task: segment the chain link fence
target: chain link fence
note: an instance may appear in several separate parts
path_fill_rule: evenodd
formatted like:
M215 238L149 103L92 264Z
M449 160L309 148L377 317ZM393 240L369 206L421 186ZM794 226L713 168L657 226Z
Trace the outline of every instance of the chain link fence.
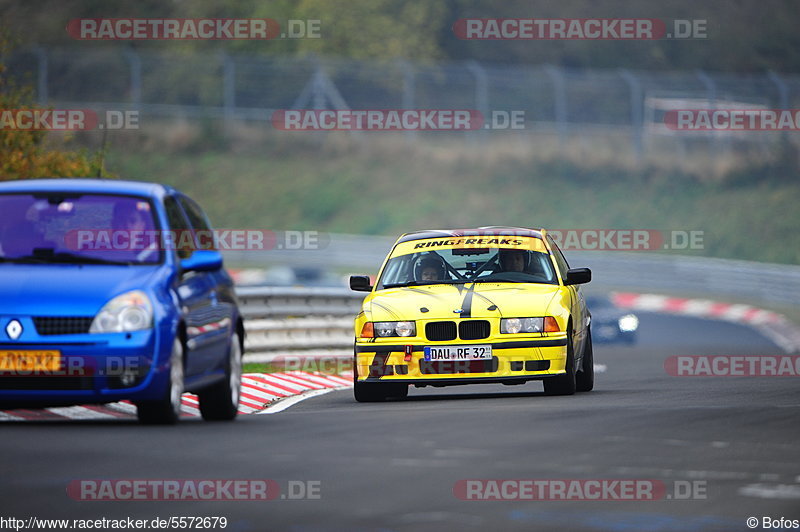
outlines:
M18 51L7 59L10 75L33 86L39 104L63 107L75 106L138 110L141 114L162 117L207 117L240 120L268 121L276 109L476 109L486 114L515 111L524 113L524 127L514 134L550 134L562 141L575 136L621 134L640 156L654 136L679 136L681 142L708 141L730 145L729 135L678 135L664 126L664 111L690 103L712 109L732 105L766 109L800 109L800 75L767 73L743 75L705 72L655 72L620 70L578 70L547 65L539 66L490 65L471 62L436 64L416 64L401 60L375 61L221 53L168 53L119 48L80 50L34 48ZM736 142L776 143L781 134L736 132ZM489 132L482 130L458 133L486 139Z

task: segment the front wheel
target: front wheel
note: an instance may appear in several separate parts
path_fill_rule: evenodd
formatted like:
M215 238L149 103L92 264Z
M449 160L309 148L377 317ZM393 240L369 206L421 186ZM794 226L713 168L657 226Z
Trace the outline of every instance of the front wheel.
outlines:
M582 370L577 373L576 378L576 390L579 392L586 392L592 390L594 385L594 373L593 352L591 330L589 329L582 359Z
M203 419L207 421L224 421L233 420L237 415L240 396L242 369L242 351L238 333L233 333L229 341L227 367L224 381L198 394L200 412Z
M137 404L137 416L140 422L148 424L173 424L178 421L181 411L181 399L184 388L184 372L183 361L184 355L183 344L177 336L174 340L169 362L169 382L165 397L157 401L146 401Z
M566 373L555 377L547 377L543 381L545 395L573 395L576 390L576 376L572 332L569 328L567 336L567 354L565 367Z

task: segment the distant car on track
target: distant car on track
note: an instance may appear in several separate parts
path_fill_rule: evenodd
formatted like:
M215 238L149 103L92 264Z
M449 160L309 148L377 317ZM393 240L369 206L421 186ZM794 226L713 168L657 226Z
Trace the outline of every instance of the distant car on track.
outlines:
M241 381L243 325L231 279L223 268L221 254L199 238L212 235L205 213L194 201L171 187L153 183L83 179L51 179L0 182L0 404L2 408L54 406L132 401L142 422L173 423L179 419L182 391L198 393L201 415L208 420L231 420L237 415Z
M406 397L409 386L439 386L482 383L520 384L530 380L542 380L547 395L565 395L593 389L594 377L590 318L578 285L591 281L591 271L587 268L571 269L559 248L545 230L504 227L485 227L469 230L433 230L404 234L397 241L384 262L373 287L368 276L351 276L350 289L369 292L355 321L354 395L357 401L379 401L391 397Z
M623 343L631 345L636 343L639 320L635 313L617 307L607 296L593 295L588 295L585 300L591 314L595 341L599 343Z

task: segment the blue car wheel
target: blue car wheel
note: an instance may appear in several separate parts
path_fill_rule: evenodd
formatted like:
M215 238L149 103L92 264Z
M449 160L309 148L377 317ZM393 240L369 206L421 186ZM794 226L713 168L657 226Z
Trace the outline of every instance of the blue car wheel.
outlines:
M211 421L222 421L233 420L237 415L239 402L242 372L242 352L240 340L238 334L234 332L231 336L229 342L226 372L224 381L198 394L200 412L204 420Z
M142 423L155 424L173 424L177 422L180 416L181 408L181 399L184 387L183 345L177 335L174 340L169 362L169 379L165 397L160 400L141 402L137 404L137 412L138 418Z

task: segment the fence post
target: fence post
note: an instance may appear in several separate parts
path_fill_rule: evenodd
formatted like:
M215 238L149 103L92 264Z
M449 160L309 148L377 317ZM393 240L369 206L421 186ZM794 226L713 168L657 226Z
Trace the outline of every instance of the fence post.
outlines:
M466 68L472 73L475 78L475 108L483 115L484 123L478 135L481 141L485 143L487 135L487 126L490 119L489 115L488 92L488 78L485 69L479 65L476 61L467 61ZM465 134L469 135L469 130Z
M774 71L770 70L767 74L768 78L776 85L779 94L780 102L780 107L785 110L789 108L789 91L788 86L784 80Z
M224 120L226 127L230 127L235 116L235 109L236 105L235 96L235 64L231 57L226 53L222 52L220 57L222 62L223 70L223 106Z
M706 89L711 110L716 109L717 90L716 85L712 78L704 71L698 68L695 72L697 77L704 85ZM711 133L714 145L717 152L721 152L722 144L718 141L718 136L713 130Z
M321 64L317 61L316 69L313 78L312 87L313 85L312 94L313 108L318 110L326 107L325 103L326 91L325 75L324 70Z
M553 82L555 109L555 116L559 138L559 140L562 144L566 141L567 135L567 113L566 90L566 84L563 71L552 65L545 65L544 69Z
M770 69L767 73L768 78L776 85L779 94L780 104L780 108L783 110L788 110L790 106L789 99L789 89L787 83L775 72ZM781 131L780 136L783 146L788 146L788 142L789 134L785 131Z
M415 73L414 71L407 61L400 59L398 64L403 74L403 80L401 102L401 107L404 109L413 109L415 104ZM410 143L416 139L417 131L409 129L404 132L406 140Z
M138 54L132 49L126 48L123 53L125 58L129 64L130 72L130 101L134 108L138 110L141 104L142 80L141 60Z
M42 47L36 47L35 51L37 58L37 65L38 69L37 78L37 94L38 104L42 106L46 106L48 99L48 59L46 50Z
M619 73L630 89L631 122L633 134L633 140L634 150L637 162L641 163L643 159L643 93L641 83L637 77L627 69L620 69Z
M706 89L707 93L707 97L713 109L716 105L716 98L717 96L716 85L712 78L704 71L699 69L695 71L695 73L698 79L702 82Z

